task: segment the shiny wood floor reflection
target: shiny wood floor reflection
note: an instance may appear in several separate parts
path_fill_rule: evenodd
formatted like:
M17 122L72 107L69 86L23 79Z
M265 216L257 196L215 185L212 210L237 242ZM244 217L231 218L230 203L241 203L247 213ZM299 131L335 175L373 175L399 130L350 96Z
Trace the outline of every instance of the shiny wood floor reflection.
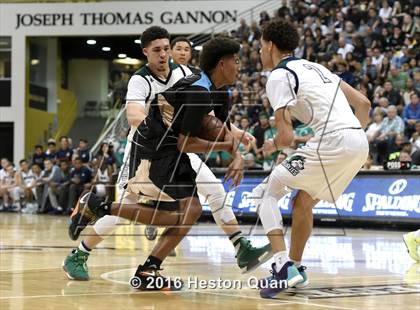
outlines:
M420 266L412 263L406 252L399 232L348 230L346 236L342 236L340 230L318 229L308 244L304 262L308 267L311 284L307 289L286 292L275 300L265 300L260 298L257 290L247 286L251 276L260 278L269 274L269 263L250 275L242 275L235 264L233 249L228 239L220 234L220 230L213 225L199 224L177 249L177 257L169 257L163 266L165 276L180 276L184 279L213 280L242 280L242 289L207 289L191 287L181 292L169 293L147 293L133 291L128 285L128 281L138 264L143 262L154 243L142 236L143 226L121 226L116 236L110 237L95 250L88 260L91 276L91 281L81 282L68 280L61 268L61 263L70 250L78 244L67 237L67 219L63 217L32 215L20 215L1 213L0 218L0 234L1 238L0 259L0 309L138 309L226 309L268 309L277 307L283 309L420 309ZM268 241L264 236L252 236L254 244L261 245Z

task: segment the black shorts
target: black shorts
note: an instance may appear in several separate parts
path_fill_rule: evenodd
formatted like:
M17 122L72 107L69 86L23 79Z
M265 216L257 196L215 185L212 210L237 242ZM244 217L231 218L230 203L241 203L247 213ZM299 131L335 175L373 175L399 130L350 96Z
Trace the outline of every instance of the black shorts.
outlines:
M198 197L197 192L195 178L196 180L196 174L191 165L190 160L187 154L178 152L174 152L163 157L152 159L141 159L133 177L129 181L127 187L128 191L150 200L161 201L172 201L184 199L190 197Z

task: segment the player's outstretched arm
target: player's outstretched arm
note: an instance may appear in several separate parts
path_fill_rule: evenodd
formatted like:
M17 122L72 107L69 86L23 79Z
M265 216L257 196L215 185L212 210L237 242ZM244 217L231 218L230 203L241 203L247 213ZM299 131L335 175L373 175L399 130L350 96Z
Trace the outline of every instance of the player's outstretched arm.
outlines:
M145 118L146 117L146 113L143 105L138 103L139 102L132 102L128 101L127 103L127 107L126 114L128 122L130 126L138 127Z
M240 129L233 124L232 123L230 124L233 137L242 143L246 146L250 146L250 145L255 139L255 137L248 132L244 131L245 130Z
M198 137L189 136L189 135L180 134L178 140L177 146L179 151L186 153L206 153L212 151L224 151L231 152L233 145L233 141L228 140L228 141L219 142L215 142L202 139Z
M364 129L369 124L369 111L371 107L371 103L368 98L367 98L360 92L355 89L345 82L341 80L340 85L341 89L344 93L349 103L355 110L355 116L356 116Z

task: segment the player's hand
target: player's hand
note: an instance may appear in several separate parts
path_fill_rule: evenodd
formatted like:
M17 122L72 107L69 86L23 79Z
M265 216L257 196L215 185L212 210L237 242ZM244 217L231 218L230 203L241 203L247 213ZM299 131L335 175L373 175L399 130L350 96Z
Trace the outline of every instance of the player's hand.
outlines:
M240 130L239 132L240 138L239 136L239 141L245 145L247 148L254 140L255 142L255 137L251 134L250 133L243 130Z
M225 181L233 180L232 181L232 183L229 188L234 188L240 185L241 181L243 177L244 169L244 161L243 157L239 154L240 155L235 156L233 160L228 167L227 171L225 175Z
M263 152L266 154L270 154L274 153L277 149L274 143L274 141L273 139L269 139L265 141L263 145Z

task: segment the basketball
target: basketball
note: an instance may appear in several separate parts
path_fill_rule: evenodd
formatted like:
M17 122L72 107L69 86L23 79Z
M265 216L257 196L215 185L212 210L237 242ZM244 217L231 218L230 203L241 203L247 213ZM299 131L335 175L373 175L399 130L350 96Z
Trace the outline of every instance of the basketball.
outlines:
M209 115L205 115L203 118L201 125L201 128L199 136L200 138L211 141L223 141L225 136L225 129L224 124L221 120L214 116Z

